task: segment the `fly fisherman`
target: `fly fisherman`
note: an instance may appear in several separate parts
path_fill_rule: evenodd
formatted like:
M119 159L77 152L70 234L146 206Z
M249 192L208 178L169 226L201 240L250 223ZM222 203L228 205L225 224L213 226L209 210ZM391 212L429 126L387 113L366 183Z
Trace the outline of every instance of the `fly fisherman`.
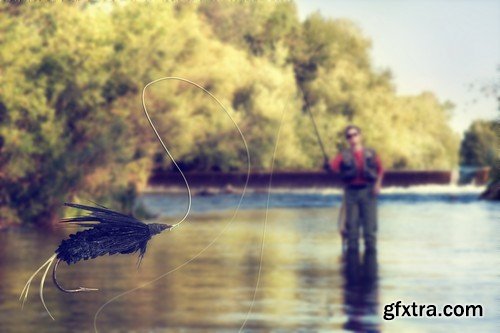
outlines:
M327 167L335 172L339 173L344 183L345 227L344 234L347 239L347 251L358 251L359 237L360 229L362 226L366 252L376 252L377 210L377 195L379 194L383 177L383 168L380 159L374 150L369 148L363 147L362 140L361 131L359 127L352 125L348 125L345 130L345 137L349 144L350 148L342 151L328 163Z

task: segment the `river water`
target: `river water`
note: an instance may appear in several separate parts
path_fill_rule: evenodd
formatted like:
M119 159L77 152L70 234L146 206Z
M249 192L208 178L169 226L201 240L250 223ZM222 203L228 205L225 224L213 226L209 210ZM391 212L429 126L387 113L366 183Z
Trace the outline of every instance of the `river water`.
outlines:
M252 332L500 332L500 209L499 204L475 200L481 189L450 187L385 189L379 200L379 239L377 255L343 256L335 223L342 196L335 190L302 192L280 191L272 193L265 231L267 193L252 193L245 197L240 211L232 218L239 195L229 194L194 198L192 215L179 228L152 238L141 266L137 270L135 254L104 257L70 266L61 265L58 276L65 287L99 287L99 292L64 294L53 287L51 279L46 281L45 300L56 320L51 321L38 298L38 280L31 286L29 299L22 311L17 299L26 280L51 254L68 231L46 233L32 228L14 229L0 233L0 332L94 332L94 314L108 300L125 291L142 285L181 265L211 244L205 251L186 265L157 281L117 299L103 308L96 318L98 332L236 332L244 322L251 306L260 267L261 275L253 306L244 330ZM482 305L483 317L420 317L407 315L389 320L384 319L385 306L399 301L403 304L436 305L438 313L444 305ZM185 209L186 199L183 195L147 194L139 199L164 222L175 222ZM265 238L262 260L260 253L263 234Z

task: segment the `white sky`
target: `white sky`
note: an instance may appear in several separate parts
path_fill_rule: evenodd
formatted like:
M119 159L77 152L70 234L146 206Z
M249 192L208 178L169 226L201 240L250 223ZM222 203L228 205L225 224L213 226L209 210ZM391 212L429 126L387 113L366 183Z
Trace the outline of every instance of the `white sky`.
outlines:
M434 92L442 102L449 100L456 105L451 122L452 127L458 132L463 132L474 119L499 119L498 103L495 96L484 97L477 88L470 90L469 86L472 82L476 87L488 83L499 82L500 77L500 1L492 0L329 0L296 0L301 20L305 19L309 14L318 11L325 17L334 18L347 18L355 22L361 29L364 35L372 40L372 58L376 68L388 68L392 71L398 94L416 94L428 90Z

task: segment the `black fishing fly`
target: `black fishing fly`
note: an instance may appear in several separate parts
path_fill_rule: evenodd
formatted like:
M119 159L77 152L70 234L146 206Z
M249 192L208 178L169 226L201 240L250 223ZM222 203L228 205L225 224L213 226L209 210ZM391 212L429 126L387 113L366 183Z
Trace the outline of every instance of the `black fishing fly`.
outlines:
M43 285L51 264L55 261L52 273L53 281L56 287L63 292L72 293L99 290L94 288L81 287L74 289L63 288L58 282L56 273L59 263L63 261L70 265L82 260L93 259L97 257L107 255L139 253L138 261L139 265L146 251L147 245L152 236L173 228L171 225L154 223L146 224L132 216L123 214L109 209L103 206L95 207L72 203L66 203L64 205L91 212L87 215L62 219L60 223L76 225L89 228L70 235L68 239L63 240L55 252L28 280L21 294L20 299L24 296L23 305L28 295L29 287L34 277L45 267L45 271L42 277L40 287L40 298L49 315L54 319L45 305L43 294Z
M70 223L91 228L70 235L68 239L62 241L56 251L58 261L65 261L69 265L77 262L83 260L93 259L99 256L119 254L127 254L139 252L139 264L142 259L146 251L147 244L151 237L173 227L169 225L153 223L151 224L146 224L129 215L125 215L111 210L104 207L94 207L71 203L64 203L67 206L92 212L88 216L65 218L60 223Z

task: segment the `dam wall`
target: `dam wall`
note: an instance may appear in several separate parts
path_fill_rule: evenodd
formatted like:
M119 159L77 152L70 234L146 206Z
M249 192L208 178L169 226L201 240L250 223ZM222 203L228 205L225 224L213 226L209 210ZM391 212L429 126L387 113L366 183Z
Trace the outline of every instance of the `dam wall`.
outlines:
M342 187L342 181L338 175L321 171L279 171L272 174L272 187L275 188L292 188L296 189L317 188L329 188ZM455 177L452 171L411 171L387 170L384 177L383 186L388 187L395 186L402 187L433 184L440 185L446 185L452 183ZM198 190L202 189L225 190L239 189L244 187L246 179L246 173L238 172L223 173L219 172L186 172L185 176L191 188ZM176 172L168 172L158 171L153 173L149 180L149 188L153 188L162 189L167 191L171 189L186 188L180 173ZM254 189L264 189L268 187L271 176L270 172L251 172L249 180L249 188Z

